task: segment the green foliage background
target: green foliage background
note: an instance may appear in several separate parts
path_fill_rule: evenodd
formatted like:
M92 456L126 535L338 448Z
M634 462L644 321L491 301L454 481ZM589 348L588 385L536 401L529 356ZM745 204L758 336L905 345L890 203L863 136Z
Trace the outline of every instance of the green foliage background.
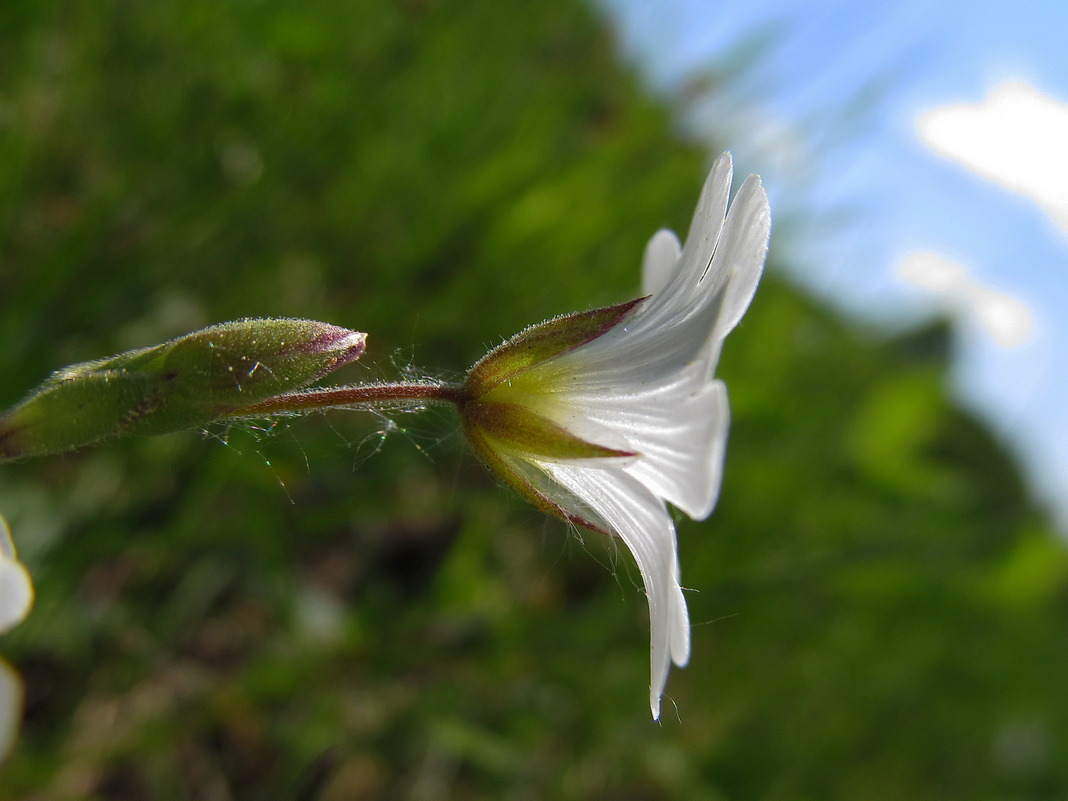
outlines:
M247 427L124 441L83 453L2 467L0 505L39 584L36 610L0 647L27 680L23 738L0 776L0 799L969 799L1061 799L1068 793L1066 591L1068 561L1003 448L946 397L947 332L937 327L885 342L859 331L774 277L785 252L773 246L771 274L727 347L721 369L731 388L734 422L723 500L709 523L679 523L683 567L695 628L692 666L672 675L662 726L648 720L646 605L628 555L592 536L580 538L500 489L465 450L446 411L383 418L340 411L259 430ZM684 233L711 152L680 140L667 110L620 64L602 20L573 0L514 5L482 0L381 0L312 4L292 0L4 1L0 17L0 401L9 406L52 370L241 316L300 315L370 332L368 355L337 380L458 373L503 337L547 316L632 298L645 239L662 224Z

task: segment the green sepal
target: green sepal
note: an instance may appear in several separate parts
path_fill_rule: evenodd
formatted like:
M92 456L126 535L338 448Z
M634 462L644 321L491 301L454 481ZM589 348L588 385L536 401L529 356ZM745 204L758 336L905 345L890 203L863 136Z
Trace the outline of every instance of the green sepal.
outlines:
M617 450L585 441L561 426L527 407L515 403L471 401L463 406L462 413L470 428L477 428L501 447L518 454L553 460L580 459L635 456L635 453Z
M592 520L570 511L537 487L490 443L484 433L468 420L464 427L466 436L469 443L491 472L542 511L579 526L611 536L612 533Z
M25 400L0 417L0 458L11 458L69 451L112 436L127 434L159 434L209 424L230 411L303 387L363 354L366 335L316 321L268 318L239 320L205 328L166 343L64 368L46 379Z
M536 365L574 349L597 338L623 321L644 298L640 298L626 303L579 313L563 315L525 329L490 352L473 366L468 374L466 386L473 397L478 398Z

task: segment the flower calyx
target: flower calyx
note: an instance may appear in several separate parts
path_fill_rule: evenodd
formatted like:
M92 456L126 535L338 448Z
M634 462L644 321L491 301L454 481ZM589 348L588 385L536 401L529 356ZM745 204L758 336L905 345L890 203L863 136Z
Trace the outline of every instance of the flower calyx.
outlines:
M472 367L467 377L466 386L473 396L478 397L486 394L527 372L531 368L572 350L601 336L624 321L646 298L641 298L621 304L562 316L528 327L487 354Z
M560 402L569 381L568 371L556 368L552 360L601 336L627 320L645 298L617 305L563 316L529 327L497 347L472 367L463 386L463 399L457 403L467 439L478 455L496 475L544 511L581 526L606 533L603 526L563 504L536 481L537 472L527 469L531 463L609 460L619 463L636 459L639 454L630 449L591 442L562 424L560 412L566 412L566 402Z

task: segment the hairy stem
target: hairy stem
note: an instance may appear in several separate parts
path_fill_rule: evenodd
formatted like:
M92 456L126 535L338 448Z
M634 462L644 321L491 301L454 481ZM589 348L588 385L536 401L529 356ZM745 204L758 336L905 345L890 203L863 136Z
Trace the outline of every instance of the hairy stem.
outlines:
M376 384L306 390L279 395L249 406L232 410L225 416L233 418L253 417L338 408L364 408L411 403L445 403L460 404L468 400L468 392L464 386L459 384L427 383L398 383L394 384Z

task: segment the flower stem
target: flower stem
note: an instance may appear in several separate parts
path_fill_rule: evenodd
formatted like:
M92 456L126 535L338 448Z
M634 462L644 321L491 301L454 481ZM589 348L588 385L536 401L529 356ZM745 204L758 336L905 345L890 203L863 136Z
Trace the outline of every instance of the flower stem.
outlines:
M398 383L394 384L376 384L316 389L282 394L257 403L230 411L226 416L233 418L265 416L337 408L368 408L376 406L414 404L429 402L460 404L468 400L468 391L462 384L430 383Z

